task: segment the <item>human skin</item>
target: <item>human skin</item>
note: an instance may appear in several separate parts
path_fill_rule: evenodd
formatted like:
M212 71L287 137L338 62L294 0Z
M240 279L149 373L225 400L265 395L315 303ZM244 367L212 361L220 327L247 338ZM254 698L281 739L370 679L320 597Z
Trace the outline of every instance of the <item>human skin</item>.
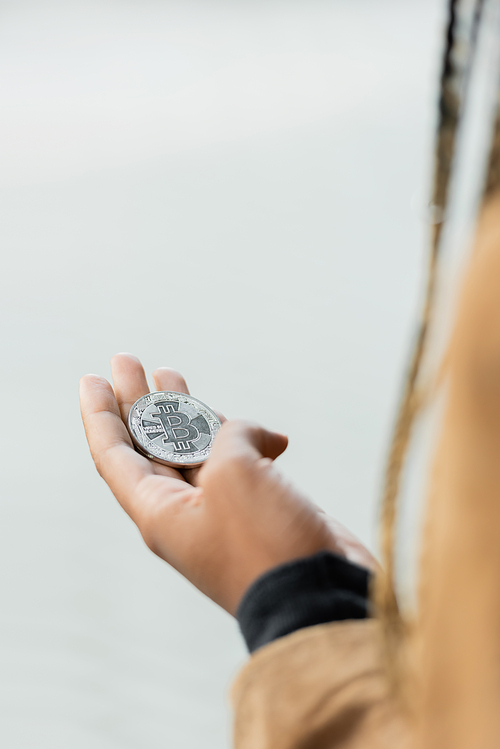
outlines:
M150 391L140 360L130 354L117 354L111 361L113 388L104 378L90 374L80 380L81 412L91 453L97 469L120 504L137 526L147 546L229 613L234 614L246 590L262 574L278 565L325 550L334 552L371 569L377 567L374 558L350 532L302 495L280 472L274 461L287 448L288 438L249 422L221 418L223 424L215 439L210 458L199 468L181 471L150 461L135 451L126 427L129 410L136 400ZM152 374L157 389L189 393L186 382L178 372L168 368L159 368Z

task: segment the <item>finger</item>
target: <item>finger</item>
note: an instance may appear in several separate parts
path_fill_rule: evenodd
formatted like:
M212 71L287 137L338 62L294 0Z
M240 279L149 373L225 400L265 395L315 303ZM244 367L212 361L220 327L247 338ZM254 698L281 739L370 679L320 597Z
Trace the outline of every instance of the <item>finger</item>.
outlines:
M121 416L126 424L129 412L133 404L141 397L150 392L143 368L138 358L128 353L121 353L114 356L111 360L111 368L113 379L113 384L117 402L120 410Z
M184 393L189 394L189 389L183 376L177 371L171 368L165 367L160 367L153 372L153 379L157 390L164 390ZM182 469L182 475L185 480L194 486L198 486L198 478L200 467L188 468ZM214 411L222 424L227 420L222 413Z
M289 439L283 434L267 430L254 423L238 420L231 420L224 423L215 440L210 459L214 463L220 460L235 460L247 463L251 463L263 458L274 460L285 451Z
M90 450L98 471L128 514L136 521L141 509L137 503L137 487L142 480L153 473L152 463L134 451L129 435L121 417L119 408L110 384L103 378L93 375L87 375L80 380L80 400L82 417Z
M154 371L153 376L154 382L157 390L161 391L163 390L189 394L189 390L186 381L180 373L173 369L166 367L160 367Z
M224 423L217 435L209 458L200 470L197 483L210 495L232 496L236 494L241 497L249 496L265 498L271 494L273 497L278 489L278 496L288 496L289 492L279 471L274 467L273 462L286 448L289 439L284 435L266 430L253 423L231 420Z
M127 423L130 409L137 399L150 392L149 388L143 368L138 358L129 353L121 353L114 356L111 361L112 374L114 378L115 392L116 398L119 406L122 419ZM178 470L158 463L152 463L152 471L157 474L179 479L184 479Z
M180 373L173 369L165 367L157 368L153 373L153 379L157 390L168 390L181 393L190 394L187 384L184 378ZM227 420L221 412L214 410L222 424Z

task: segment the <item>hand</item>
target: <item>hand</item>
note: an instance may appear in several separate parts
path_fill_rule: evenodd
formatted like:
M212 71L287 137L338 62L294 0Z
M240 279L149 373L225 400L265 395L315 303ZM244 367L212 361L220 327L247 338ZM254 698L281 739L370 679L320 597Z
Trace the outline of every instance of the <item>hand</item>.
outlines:
M376 564L370 553L340 524L330 519L289 484L272 462L286 449L288 438L247 422L225 420L215 440L210 457L202 467L181 472L149 460L135 451L125 425L129 411L134 402L149 391L144 371L138 359L128 354L118 354L111 361L114 388L103 378L93 375L84 376L80 383L81 410L89 446L97 469L121 505L136 524L149 548L175 568L203 592L233 615L246 590L257 577L277 565L324 550L336 552L357 563L373 568ZM159 368L153 374L156 389L189 393L182 375L170 369Z

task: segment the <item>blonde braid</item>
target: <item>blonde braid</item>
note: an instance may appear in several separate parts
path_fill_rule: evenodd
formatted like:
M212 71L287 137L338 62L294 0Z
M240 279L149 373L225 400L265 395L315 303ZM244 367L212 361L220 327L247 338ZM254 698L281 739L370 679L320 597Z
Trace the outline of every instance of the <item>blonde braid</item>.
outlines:
M448 199L458 128L466 86L480 22L483 0L476 1L464 55L464 45L457 43L457 15L463 21L465 0L449 0L449 13L446 36L446 43L441 78L438 125L435 150L433 187L431 209L434 213L425 294L416 339L411 354L391 441L385 472L380 513L380 536L382 571L376 576L372 592L376 614L382 623L383 643L390 684L395 692L400 693L405 670L402 661L402 645L409 626L399 610L396 594L394 555L400 483L413 425L421 404L418 391L419 375L426 348L433 312L436 287L437 271L443 224Z

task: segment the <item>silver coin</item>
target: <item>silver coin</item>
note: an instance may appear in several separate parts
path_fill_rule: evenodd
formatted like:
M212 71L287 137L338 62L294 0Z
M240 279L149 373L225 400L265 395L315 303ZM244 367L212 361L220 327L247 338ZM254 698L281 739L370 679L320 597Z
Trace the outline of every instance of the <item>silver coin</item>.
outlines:
M209 457L215 436L220 428L221 422L212 409L192 396L172 391L157 391L141 397L135 402L130 411L128 421L129 430L136 449L147 457L162 464L179 468L192 468L200 465Z

